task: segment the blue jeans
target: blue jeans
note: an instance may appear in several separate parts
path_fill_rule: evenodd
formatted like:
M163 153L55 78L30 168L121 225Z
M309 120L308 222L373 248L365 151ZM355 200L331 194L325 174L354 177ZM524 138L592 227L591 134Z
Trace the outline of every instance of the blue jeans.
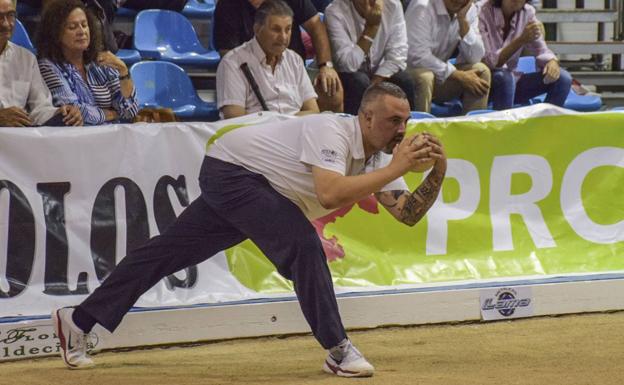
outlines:
M500 110L512 108L514 104L527 104L530 99L544 93L547 94L545 102L559 106L563 106L570 90L572 79L570 74L564 69L560 69L560 76L558 80L549 84L544 84L543 80L544 76L541 72L525 73L516 82L512 72L506 69L495 69L492 73L492 86L490 94L490 100L493 104L494 110Z

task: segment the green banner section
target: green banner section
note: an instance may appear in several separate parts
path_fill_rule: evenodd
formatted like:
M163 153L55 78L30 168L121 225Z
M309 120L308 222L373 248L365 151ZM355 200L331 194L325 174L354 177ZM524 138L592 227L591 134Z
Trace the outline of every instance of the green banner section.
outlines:
M366 287L543 275L624 271L624 113L596 113L589 114L530 117L516 121L502 120L431 120L410 122L408 133L427 131L441 138L449 159L449 165L441 196L423 220L411 228L398 222L371 198L314 222L324 243L329 265L336 285ZM291 283L277 274L272 265L250 241L226 251L231 271L247 287L263 292L279 292L293 289ZM405 177L411 190L422 181L423 174L410 173Z

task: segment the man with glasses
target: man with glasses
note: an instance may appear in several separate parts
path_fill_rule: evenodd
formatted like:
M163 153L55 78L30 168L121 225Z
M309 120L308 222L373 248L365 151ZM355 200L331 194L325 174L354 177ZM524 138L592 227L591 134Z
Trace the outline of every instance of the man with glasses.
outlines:
M318 112L317 97L302 60L296 52L288 48L293 24L293 11L283 0L265 0L255 13L254 38L228 52L222 59L217 70L217 96L218 106L224 118L228 119L267 109L285 114L305 115ZM247 66L249 73L245 73L243 66Z
M29 51L10 42L16 22L16 0L0 0L0 126L17 127L40 125L54 126L73 125L82 125L82 118L80 112L76 106L66 105L57 108L53 106L50 93L41 77L35 56Z

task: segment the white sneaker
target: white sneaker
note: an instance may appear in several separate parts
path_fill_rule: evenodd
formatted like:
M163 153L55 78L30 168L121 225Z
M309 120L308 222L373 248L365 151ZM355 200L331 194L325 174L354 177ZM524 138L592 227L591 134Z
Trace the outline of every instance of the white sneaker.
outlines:
M75 308L66 307L52 311L52 319L55 331L60 341L60 346L62 350L61 355L66 366L70 369L82 369L94 366L94 362L87 356L87 345L88 335L83 332L73 321L72 316Z
M330 353L328 355L323 366L323 370L328 373L337 375L343 377L371 377L374 373L374 368L349 341L346 349L345 354L341 360L334 359Z

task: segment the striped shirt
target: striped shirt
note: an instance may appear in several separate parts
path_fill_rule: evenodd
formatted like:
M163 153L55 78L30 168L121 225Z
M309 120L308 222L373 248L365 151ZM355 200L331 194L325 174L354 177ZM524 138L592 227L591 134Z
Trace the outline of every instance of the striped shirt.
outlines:
M120 119L127 120L134 118L138 111L138 106L136 100L136 90L133 89L131 96L126 98L122 95L118 71L110 67L102 66L92 63L85 65L87 79L86 83L77 68L73 65L68 63L55 63L47 59L40 59L39 64L40 72L52 95L54 106L69 105L76 105L80 109L85 125L97 125L107 123L104 109L112 109L116 111Z

